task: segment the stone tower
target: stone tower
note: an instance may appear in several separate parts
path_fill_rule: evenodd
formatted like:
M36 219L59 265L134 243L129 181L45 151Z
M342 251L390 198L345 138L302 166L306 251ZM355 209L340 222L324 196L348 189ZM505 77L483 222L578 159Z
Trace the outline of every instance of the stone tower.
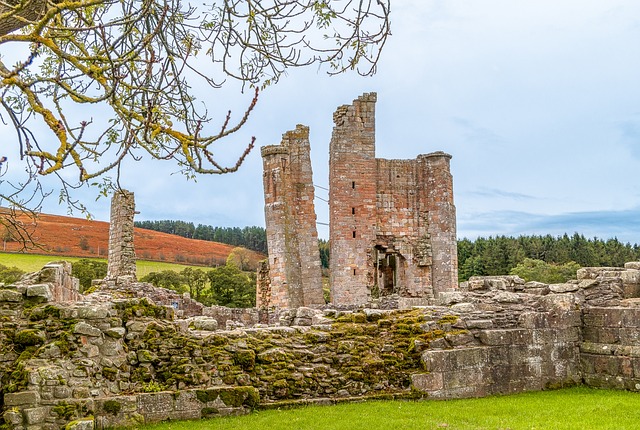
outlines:
M371 262L371 244L375 242L376 194L375 121L376 93L368 93L358 98L352 104L339 107L332 117L335 124L330 144L329 199L331 300L335 304L362 304L370 294L370 288L374 281Z
M108 255L107 280L116 280L120 277L126 276L136 280L136 260L134 246L134 222L135 208L134 193L120 189L115 191L111 201L110 225L109 234L109 251Z
M375 158L375 93L361 95L350 105L339 107L334 115L334 128L330 146L330 176L329 180L331 265L330 270L332 303L356 305L366 303L372 298L394 294L418 304L434 297L435 293L457 288L457 248L452 176L450 172L450 155L440 152L422 155L413 160L388 160Z
M273 306L288 308L324 304L314 204L314 190L310 157L309 130L307 126L298 125L295 130L286 132L280 145L265 146L261 150L263 161L263 179L265 198L265 213L269 262L269 286L262 287L268 294L257 293L257 307L262 308Z

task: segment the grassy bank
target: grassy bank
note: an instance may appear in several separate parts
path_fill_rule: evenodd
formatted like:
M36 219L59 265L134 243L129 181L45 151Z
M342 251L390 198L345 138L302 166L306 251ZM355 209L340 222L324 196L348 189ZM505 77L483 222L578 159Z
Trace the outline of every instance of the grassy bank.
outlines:
M145 430L203 430L207 429L226 430L257 429L282 430L305 430L309 429L340 430L363 429L371 430L432 429L469 430L492 429L555 429L559 430L590 429L637 429L640 422L640 394L621 391L597 390L579 387L565 390L525 393L516 395L463 400L407 402L399 401L380 401L320 407L305 407L300 409L259 411L247 416L185 422L168 422L156 425L141 427Z
M68 257L48 255L10 253L9 253L0 253L0 264L11 267L16 267L27 272L32 272L40 270L46 264L52 261L57 261L64 260L72 262L79 260L79 257ZM157 272L165 270L173 270L178 272L190 266L186 265L152 261L137 260L137 275L139 279L151 272ZM94 260L106 262L106 259L95 258Z

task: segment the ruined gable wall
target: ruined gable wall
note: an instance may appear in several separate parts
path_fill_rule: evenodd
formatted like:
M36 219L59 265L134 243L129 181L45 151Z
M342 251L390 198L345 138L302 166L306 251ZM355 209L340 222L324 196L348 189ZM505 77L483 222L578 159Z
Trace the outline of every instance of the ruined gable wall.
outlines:
M258 294L258 306L297 307L324 303L321 281L321 269L318 251L316 220L314 205L314 191L310 158L309 128L298 124L295 130L285 133L280 145L262 147L263 165L263 179L265 194L265 214L269 255L270 295ZM264 303L266 297L268 303Z
M397 251L401 257L396 263L398 292L402 297L410 297L433 298L433 290L431 276L431 244L428 228L428 220L425 214L425 199L424 184L419 182L421 176L418 171L420 165L414 160L395 160L377 159L377 215L376 220L377 242Z
M376 188L375 135L375 93L365 93L350 105L340 106L334 114L333 119L335 124L330 144L329 194L330 216L330 276L332 303L348 305L365 303L369 300L374 282L372 270L373 266L372 245L375 240Z

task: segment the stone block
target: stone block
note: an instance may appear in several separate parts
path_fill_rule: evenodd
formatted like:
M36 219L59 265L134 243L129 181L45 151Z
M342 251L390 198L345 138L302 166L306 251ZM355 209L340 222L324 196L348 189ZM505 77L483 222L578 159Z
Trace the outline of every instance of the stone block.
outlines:
M570 327L562 329L562 328L555 331L555 335L554 337L557 342L577 342L581 340L581 331L579 327Z
M19 302L21 301L23 297L21 293L15 290L5 289L0 289L0 302Z
M11 393L6 393L4 396L4 406L17 406L32 405L36 405L40 403L40 396L39 392L35 391L23 391L25 392Z
M539 312L525 312L520 315L519 320L519 326L529 329L535 329L544 328L548 326L548 322L549 316L547 313Z
M95 426L94 419L90 418L81 418L83 419L76 420L69 423L65 426L65 430L94 430Z
M422 392L428 392L440 390L444 389L443 380L443 373L439 372L432 372L434 373L419 374L415 374L411 375L411 383L412 388Z
M6 410L3 415L4 421L5 423L15 427L18 428L19 425L23 424L23 418L21 413L17 410Z
M555 293L565 293L578 291L579 287L577 284L569 283L562 283L560 284L550 284L549 287L550 292Z
M173 402L173 397L172 393L166 392L161 392L157 393L142 393L137 396L137 408L140 414L141 414L145 417L147 421L160 421L169 419L173 413L174 409Z
M74 325L73 333L88 336L94 337L98 337L102 335L102 331L100 329L96 328L91 325L81 321Z
M53 298L53 294L51 288L49 284L37 284L33 285L27 286L26 291L26 296L33 298L40 298L45 301L49 301Z
M508 345L512 343L512 335L513 331L509 329L495 329L493 330L484 330L478 333L477 335L479 339L482 344L491 346L500 345Z
M489 373L485 374L483 371L483 366L477 365L473 367L450 371L443 373L443 384L445 389L447 390L466 387L473 387L486 386L491 384L492 380Z
M595 279L600 276L602 272L610 271L622 271L622 268L610 267L586 267L578 269L577 274L577 279L580 280Z
M28 425L35 425L44 423L50 412L50 407L44 406L38 407L33 408L23 409L23 415Z
M493 328L494 322L493 324L493 320L487 319L480 319L478 320L467 320L466 322L468 330L469 329L489 329Z

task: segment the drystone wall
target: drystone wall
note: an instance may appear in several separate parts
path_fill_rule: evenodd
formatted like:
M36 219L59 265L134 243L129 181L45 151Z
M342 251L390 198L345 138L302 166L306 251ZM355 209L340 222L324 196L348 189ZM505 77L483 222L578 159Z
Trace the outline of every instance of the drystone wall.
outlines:
M33 288L37 278L0 288L0 384L4 425L11 429L99 429L173 419L193 419L248 412L253 408L374 398L458 398L511 393L581 384L640 390L638 382L638 300L624 294L634 290L634 268L602 271L585 268L578 281L554 285L527 283L514 276L473 278L458 291L441 294L439 305L397 310L358 308L347 310L300 308L270 316L278 325L249 325L260 319L257 310L203 309L203 315L184 316L171 305L161 306L149 299L136 297L135 290L144 284L131 283L129 294L122 284L115 292L106 287L71 302L56 302L46 288Z

